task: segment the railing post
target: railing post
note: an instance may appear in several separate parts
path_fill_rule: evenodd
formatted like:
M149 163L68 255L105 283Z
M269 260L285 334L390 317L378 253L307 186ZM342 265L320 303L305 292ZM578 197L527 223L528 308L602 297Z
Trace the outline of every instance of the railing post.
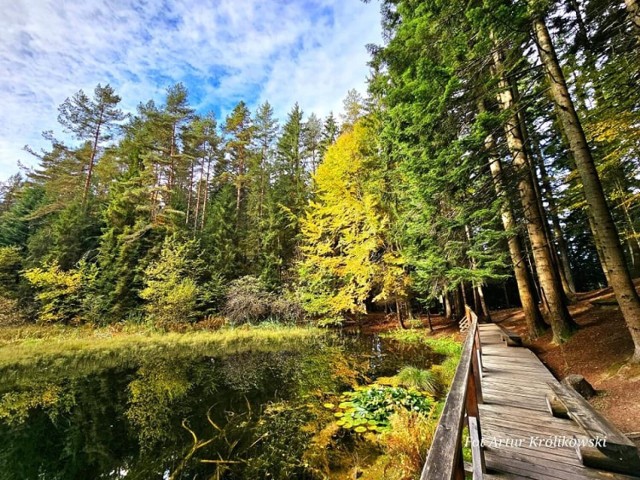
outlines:
M468 379L465 405L472 451L472 459L474 478L481 478L481 473L486 473L486 466L481 441L482 437L479 414L479 409L478 405L483 403L481 383L481 376L478 369L478 364L474 342L473 348L472 363ZM477 324L473 325L477 330Z
M476 355L479 367L479 373L481 379L483 374L482 353L482 349L480 336L479 329L476 324L474 336L474 342L476 351Z

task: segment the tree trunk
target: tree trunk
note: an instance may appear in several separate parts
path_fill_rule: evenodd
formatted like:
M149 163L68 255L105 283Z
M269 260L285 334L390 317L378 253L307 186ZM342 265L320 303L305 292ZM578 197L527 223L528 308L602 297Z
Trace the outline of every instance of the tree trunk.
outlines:
M585 198L593 217L594 234L599 240L613 290L635 346L635 351L631 361L640 364L640 300L625 261L617 230L607 204L603 189L583 130L574 107L547 28L542 18L536 17L533 22L539 53L546 71L553 98L558 106L559 119L563 126L582 181Z
M202 214L200 226L201 232L204 228L206 220L207 208L208 199L209 191L209 184L210 180L211 168L212 159L209 153L207 160L207 170L205 182L203 187L204 191L203 205L202 208Z
M397 319L402 329L406 329L406 327L404 323L400 305L400 304L397 298L395 301L396 309L396 313Z
M640 43L640 5L637 0L625 0L625 2L630 19L635 28L636 37Z
M510 308L511 306L511 302L509 296L507 287L506 282L503 282L502 285L503 292L505 303L506 308ZM537 304L536 307L537 309Z
M501 218L505 231L510 233L508 240L508 246L520 298L528 330L529 336L533 339L537 338L546 328L541 316L535 297L534 289L522 252L523 251L520 239L517 233L517 226L514 214L504 184L502 165L500 159L493 154L497 145L494 138L490 133L485 140L485 148L488 153L489 164L495 191L497 196L502 199ZM484 103L479 104L480 111L485 111ZM509 302L505 287L505 297L509 308Z
M544 158L540 151L539 160L539 165L543 189L549 206L549 215L551 220L552 232L558 250L560 266L564 274L569 289L572 294L576 292L575 284L570 266L567 244L563 234L559 218L557 205L554 198L549 176L544 163Z
M481 310L485 321L490 322L492 321L490 313L486 303L482 284L478 284L476 287L477 294L479 298L480 302Z
M83 207L86 206L87 201L89 192L94 164L97 153L100 131L102 126L103 120L104 111L105 107L103 105L100 110L99 118L96 127L96 129L92 146L91 156L89 161L87 175L83 191L82 203Z
M445 292L444 294L443 292L444 302L445 314L445 318L449 319L453 319L453 314L451 306L450 296L449 292Z
M191 213L191 208L193 193L193 187L195 171L195 160L193 157L191 160L188 194L185 225L186 224L188 227Z
M463 298L461 292L460 286L453 291L454 305L454 320L457 321L464 315L465 310Z
M572 289L570 285L564 270L561 265L560 257L554 243L549 221L546 210L544 207L540 184L535 163L535 155L532 154L529 159L530 161L530 169L540 215L544 229L547 247L551 256L554 270L560 280L565 298L570 302L575 302L576 298L574 289ZM521 123L523 131L527 128L524 123ZM541 156L539 161L543 161Z
M594 242L596 249L597 254L600 261L601 268L605 277L606 286L611 286L611 280L609 274L609 270L605 263L605 258L599 239L593 235ZM594 232L596 229L594 221L590 210L587 208L587 217L589 225L591 232Z
M510 113L505 125L505 134L510 152L513 158L513 164L518 177L518 188L522 204L537 271L542 293L547 305L548 318L553 331L553 340L557 343L563 343L570 337L577 327L570 315L566 305L560 281L556 273L545 235L543 221L540 215L526 152L520 123L517 115L513 87L506 76L500 50L496 47L493 55L500 88L498 99L503 110Z

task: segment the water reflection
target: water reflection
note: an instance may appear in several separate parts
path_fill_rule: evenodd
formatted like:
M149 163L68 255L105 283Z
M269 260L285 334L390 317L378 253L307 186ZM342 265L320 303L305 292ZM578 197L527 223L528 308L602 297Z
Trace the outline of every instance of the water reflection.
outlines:
M426 367L438 360L420 347L405 347L376 335L330 336L293 349L275 352L246 352L222 358L188 351L167 351L154 358L131 359L123 357L121 364L112 358L102 368L99 359L86 370L67 371L53 364L45 374L38 363L21 369L19 375L0 389L0 479L165 479L218 478L222 479L297 478L320 478L328 473L313 464L315 456L309 449L312 438L327 425L327 415L321 407L323 397L352 387L355 382L365 383L381 376L394 375L404 364ZM341 435L333 430L328 435Z

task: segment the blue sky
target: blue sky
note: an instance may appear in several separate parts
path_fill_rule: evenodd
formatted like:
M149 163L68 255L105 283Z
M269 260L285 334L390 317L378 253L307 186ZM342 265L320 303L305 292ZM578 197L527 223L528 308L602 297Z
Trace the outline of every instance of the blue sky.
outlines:
M133 113L137 104L152 99L161 102L168 85L182 81L189 88L192 104L201 112L212 110L223 116L241 99L253 107L268 99L281 119L297 100L306 114L315 113L322 117L332 111L338 113L348 89L355 88L364 93L368 73L366 43L381 43L379 9L377 2L365 4L359 0L193 0L187 1L143 0L14 0L4 2L0 28L0 181L17 171L17 162L32 166L36 160L21 149L27 144L36 149L48 146L41 139L41 131L50 130L62 138L64 134L57 122L57 106L81 88L89 94L98 83L110 83L122 98L122 109Z

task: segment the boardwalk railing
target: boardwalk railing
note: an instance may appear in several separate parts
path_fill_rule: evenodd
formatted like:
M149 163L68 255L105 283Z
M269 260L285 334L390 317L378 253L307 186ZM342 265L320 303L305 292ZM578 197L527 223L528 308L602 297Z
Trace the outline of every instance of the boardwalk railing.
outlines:
M440 480L465 479L465 473L462 452L464 446L462 438L465 419L469 430L469 444L471 448L473 479L481 479L486 470L483 451L481 445L481 432L477 405L483 402L481 386L482 366L481 346L477 322L477 315L467 306L465 315L467 335L456 372L422 473L421 480Z

